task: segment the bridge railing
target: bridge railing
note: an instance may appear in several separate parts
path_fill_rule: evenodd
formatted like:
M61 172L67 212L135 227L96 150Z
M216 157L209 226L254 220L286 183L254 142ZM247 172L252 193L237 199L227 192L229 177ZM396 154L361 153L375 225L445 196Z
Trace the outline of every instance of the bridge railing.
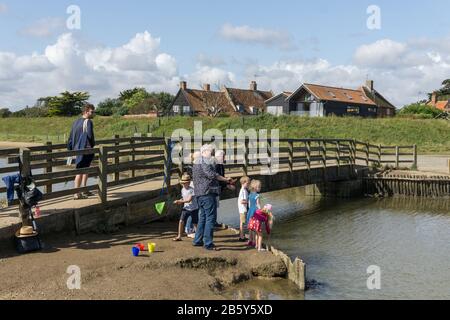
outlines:
M7 159L8 166L0 168L0 174L5 175L19 174L19 157L22 156L22 174L25 175L31 171L37 187L44 187L44 200L53 199L88 191L98 191L101 202L107 202L105 196L109 187L125 185L164 176L165 170L165 149L166 143L164 138L141 137L121 138L117 136L115 138L96 141L100 147L78 151L67 151L67 144L56 144L48 143L42 146L19 149L0 149L0 157ZM91 168L77 169L74 165L67 165L67 158L80 156L84 154L94 154L94 160ZM97 178L97 182L86 187L74 188L72 183L76 175L88 174L90 178ZM6 187L0 187L0 193L6 193ZM16 200L13 204L17 204Z
M171 178L173 174L181 175L185 169L186 162L176 164L168 162L171 158L169 145L175 143L181 159L185 155L194 152L194 144L189 145L189 151L185 153L186 143L180 140L157 137L140 137L122 138L115 136L114 138L97 141L98 147L93 149L78 151L67 151L66 144L54 144L50 142L42 146L21 149L0 149L0 158L7 158L10 166L0 167L0 175L19 173L19 153L21 153L23 165L22 170L24 175L31 170L37 187L44 187L44 199L53 199L88 191L98 191L101 202L107 203L109 188L147 181L151 179L167 177L167 184L171 186ZM279 170L293 171L301 169L324 168L331 166L355 165L378 166L394 164L396 168L406 164L417 166L417 146L381 146L348 139L284 139L253 142L248 139L227 140L220 148L228 151L225 163L227 172L246 175L265 166L271 168L276 160ZM84 154L94 154L93 166L85 169L77 169L72 165L67 167L67 158ZM70 184L78 174L87 174L92 178L97 178L97 183L76 189ZM6 193L6 187L0 187L0 193ZM201 144L215 142L210 140L203 140Z

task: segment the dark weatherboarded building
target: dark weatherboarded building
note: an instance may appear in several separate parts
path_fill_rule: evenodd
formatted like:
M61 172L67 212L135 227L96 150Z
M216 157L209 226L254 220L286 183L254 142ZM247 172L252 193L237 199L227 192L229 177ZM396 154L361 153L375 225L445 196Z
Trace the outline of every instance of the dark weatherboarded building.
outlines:
M310 84L305 83L293 93L288 92L284 92L266 101L267 112L276 115L287 114L303 116L322 117L334 115L338 116L351 115L365 117L381 117L394 116L396 108L373 88L373 81L368 81L365 86L355 89L350 89Z
M252 81L248 90L242 89L222 87L221 91L212 91L209 84L203 85L203 90L191 89L187 88L187 83L184 81L180 83L180 90L179 90L170 106L171 115L200 116L208 116L216 112L231 115L256 115L265 111L265 101L269 99L273 96L272 92L258 90L256 81Z

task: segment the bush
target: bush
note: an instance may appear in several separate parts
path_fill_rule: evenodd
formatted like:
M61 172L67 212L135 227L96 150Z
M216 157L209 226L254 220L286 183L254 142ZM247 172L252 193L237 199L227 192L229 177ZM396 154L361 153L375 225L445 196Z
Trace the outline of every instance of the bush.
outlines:
M443 113L444 112L436 108L425 104L420 103L416 103L414 104L408 105L401 109L399 113L399 115L420 115L420 118L426 119L435 118Z
M123 107L123 103L118 99L111 99L109 98L99 103L96 109L96 113L102 116L111 116L119 112L119 110Z

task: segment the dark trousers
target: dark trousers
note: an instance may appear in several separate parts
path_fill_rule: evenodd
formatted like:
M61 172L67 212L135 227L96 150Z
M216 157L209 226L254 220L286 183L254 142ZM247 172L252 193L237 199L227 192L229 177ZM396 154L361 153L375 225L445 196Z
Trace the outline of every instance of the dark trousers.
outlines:
M213 235L217 209L216 206L216 194L208 194L210 195L201 196L197 197L198 204L199 208L199 220L195 237L193 244L197 246L203 245L208 248L212 247L214 246L213 239Z

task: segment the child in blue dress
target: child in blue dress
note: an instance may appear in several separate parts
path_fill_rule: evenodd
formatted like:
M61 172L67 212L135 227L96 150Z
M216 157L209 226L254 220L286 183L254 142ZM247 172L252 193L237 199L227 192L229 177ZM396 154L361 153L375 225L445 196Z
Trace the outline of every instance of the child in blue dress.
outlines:
M251 192L248 199L249 209L247 215L246 225L248 226L251 219L257 210L261 209L260 198L261 185L261 181L257 180L252 180L250 184L250 192ZM248 246L255 247L256 245L255 236L255 232L251 230L249 230L249 239Z

